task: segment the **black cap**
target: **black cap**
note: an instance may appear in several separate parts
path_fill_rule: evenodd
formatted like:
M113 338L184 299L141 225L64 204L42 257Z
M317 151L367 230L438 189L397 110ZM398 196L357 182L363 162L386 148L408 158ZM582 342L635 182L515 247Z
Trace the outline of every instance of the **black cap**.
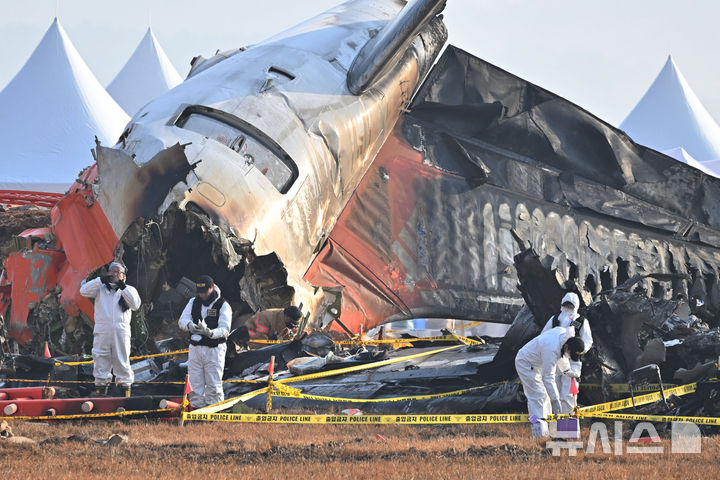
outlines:
M210 290L214 286L214 282L212 278L208 275L202 275L197 278L196 283L196 293L201 294L199 293L204 293Z
M283 312L285 316L286 316L294 320L296 320L300 319L303 315L301 311L298 307L294 306L290 306L285 308Z

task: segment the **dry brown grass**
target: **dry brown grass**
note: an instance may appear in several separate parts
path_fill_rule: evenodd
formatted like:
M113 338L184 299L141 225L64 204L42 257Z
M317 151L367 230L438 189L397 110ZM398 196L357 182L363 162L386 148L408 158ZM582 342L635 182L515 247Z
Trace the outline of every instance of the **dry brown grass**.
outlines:
M84 435L94 439L121 433L129 436L129 442L116 447L69 441L34 445L29 447L0 442L0 479L23 478L44 480L97 478L140 479L156 478L189 479L205 478L302 479L323 478L327 479L514 478L590 479L621 478L651 478L660 474L665 478L719 478L720 474L717 459L720 454L720 436L703 439L703 453L696 455L671 455L669 439L662 440L666 453L662 455L631 455L617 456L604 454L552 457L543 443L529 438L529 427L524 425L382 426L360 425L280 425L225 423L193 423L181 428L174 424L134 422L41 425L30 423L13 423L14 432L40 441L48 438ZM381 434L387 441L376 439L375 434Z

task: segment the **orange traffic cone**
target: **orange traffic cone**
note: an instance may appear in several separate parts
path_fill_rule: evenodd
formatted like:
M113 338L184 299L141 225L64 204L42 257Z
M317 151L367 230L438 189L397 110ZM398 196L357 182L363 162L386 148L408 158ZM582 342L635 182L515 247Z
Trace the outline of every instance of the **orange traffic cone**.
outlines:
M576 395L580 392L579 391L575 378L571 378L571 382L570 391L571 394Z
M189 380L189 375L186 375L186 379L182 404L183 410L187 410L188 405L189 407L189 402L187 398L188 394L192 392L193 390Z
M51 355L49 350L48 341L44 342L44 358L48 359L51 358Z

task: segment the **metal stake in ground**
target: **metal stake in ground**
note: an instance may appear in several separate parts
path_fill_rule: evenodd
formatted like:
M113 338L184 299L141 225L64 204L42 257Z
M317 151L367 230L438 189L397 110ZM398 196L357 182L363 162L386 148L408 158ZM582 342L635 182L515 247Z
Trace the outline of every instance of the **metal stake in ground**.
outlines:
M270 413L272 406L272 397L273 383L273 379L275 364L275 356L271 356L269 368L268 384L269 388L266 394L267 399L266 402L266 413Z

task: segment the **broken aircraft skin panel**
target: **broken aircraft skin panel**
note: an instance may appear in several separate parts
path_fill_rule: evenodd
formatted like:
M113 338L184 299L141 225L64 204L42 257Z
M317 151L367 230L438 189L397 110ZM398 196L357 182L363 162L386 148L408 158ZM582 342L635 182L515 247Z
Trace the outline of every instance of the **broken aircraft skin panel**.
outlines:
M102 238L102 255L77 259L68 255L57 262L59 271L71 271L73 282L95 273L112 258L121 257L130 269L128 281L138 286L143 302L139 323L150 337L156 328L143 321L164 310L164 323L174 322L185 299L175 293L183 279L208 272L215 277L237 313L304 302L306 310L326 297L301 279L357 185L445 44L448 35L440 16L445 1L352 0L267 40L196 64L182 84L144 106L129 123L114 148L99 146L95 149L97 180L75 184L76 193L104 213L105 224L68 236L69 242L90 243L97 234ZM44 291L79 315L76 305L88 307L73 286L61 292L47 284ZM12 337L24 344L27 318L10 317ZM56 249L62 239L57 234L66 221L62 217L52 226ZM105 239L114 239L112 250L107 252ZM72 215L83 216L78 204Z
M562 284L571 279L591 296L619 285L633 276L659 272L678 275L672 285L646 277L641 282L651 296L662 297L672 291L703 300L710 312L720 313L718 270L720 266L720 180L635 143L623 133L566 100L449 45L363 179L305 278L313 285L343 287L342 321L355 330L363 321L367 329L381 321L408 318L459 318L511 323L523 303L512 258L528 244L537 251L547 267L556 269Z

